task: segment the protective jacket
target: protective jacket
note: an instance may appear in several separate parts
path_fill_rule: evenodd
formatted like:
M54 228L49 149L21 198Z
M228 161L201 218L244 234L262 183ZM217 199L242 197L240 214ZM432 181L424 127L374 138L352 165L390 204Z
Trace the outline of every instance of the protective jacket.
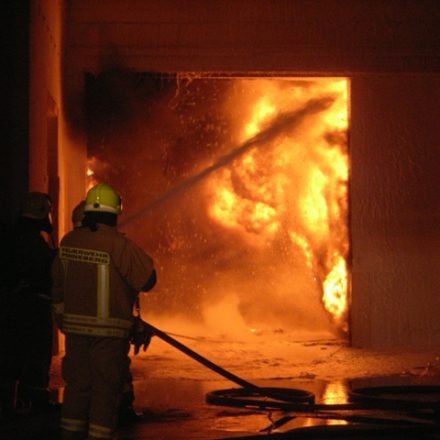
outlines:
M132 322L132 309L138 293L146 285L154 270L153 261L147 254L115 228L100 223L96 233L85 227L73 230L64 237L60 244L59 252L53 266L53 305L55 314L62 317L61 329L65 333L100 336L128 337Z

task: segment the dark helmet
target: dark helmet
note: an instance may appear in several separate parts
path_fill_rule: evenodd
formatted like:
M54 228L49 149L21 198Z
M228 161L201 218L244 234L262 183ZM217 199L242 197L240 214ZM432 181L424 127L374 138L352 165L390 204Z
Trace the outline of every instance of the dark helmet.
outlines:
M29 192L23 197L21 204L21 216L24 217L38 220L42 220L48 217L52 207L52 203L50 198L48 194L40 192Z
M72 222L74 227L76 228L82 226L82 223L84 219L84 212L85 204L86 204L85 200L82 200L74 209L72 212Z

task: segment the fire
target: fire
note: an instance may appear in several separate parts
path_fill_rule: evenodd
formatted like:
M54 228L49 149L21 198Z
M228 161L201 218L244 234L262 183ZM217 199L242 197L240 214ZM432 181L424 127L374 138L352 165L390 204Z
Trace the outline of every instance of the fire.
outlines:
M86 188L87 191L95 185L97 184L97 180L95 176L94 168L96 167L96 160L94 157L90 157L87 162L86 177L87 181Z
M254 114L252 120L245 126L243 140L251 137L258 133L261 129L261 122L265 121L268 116L273 116L276 110L276 107L268 102L267 97L264 97L256 104Z
M320 169L315 168L310 171L308 184L303 197L299 201L300 213L306 226L313 235L321 237L328 235L328 208L325 195L325 189L327 185L327 178Z
M342 256L335 254L336 258L335 259L336 261L324 281L323 286L323 301L326 308L337 320L341 319L347 308L347 271L346 262Z
M209 199L208 214L218 224L232 231L252 246L261 249L269 243L288 243L288 247L298 249L302 254L311 279L318 284L322 295L322 304L339 327L345 329L348 303L347 258L348 241L347 224L347 200L348 164L346 131L348 126L347 95L347 80L333 79L299 80L295 81L262 79L253 82L249 107L251 111L237 132L238 141L246 140L258 133L280 113L304 106L309 99L318 96L331 96L334 102L328 109L307 118L298 129L284 133L266 145L254 148L234 160L228 167L222 168L208 184Z
M86 189L88 190L98 183L98 182L103 180L104 177L105 181L107 178L102 176L107 176L111 168L111 164L100 159L99 160L96 156L90 155L87 160L86 175Z
M298 235L294 232L290 232L289 235L293 243L294 243L300 247L304 254L306 259L306 263L309 268L313 268L313 251L308 241L302 236Z

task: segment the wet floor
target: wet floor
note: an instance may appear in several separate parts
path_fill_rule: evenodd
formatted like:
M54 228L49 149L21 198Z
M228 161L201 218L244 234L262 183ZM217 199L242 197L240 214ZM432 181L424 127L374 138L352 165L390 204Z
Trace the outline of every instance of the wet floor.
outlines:
M434 384L423 384L424 389L415 394L404 388L410 385L408 378L393 376L330 382L315 379L301 380L261 380L256 384L264 389L300 391L299 399L313 397L317 410L306 411L307 403L298 404L304 409L276 409L270 407L271 398L263 398L254 402L253 396L250 405L237 404L227 392L226 404L209 404L206 400L210 393L221 396L225 389L231 390L231 383L225 380L204 381L176 378L153 379L146 381L135 381L136 410L144 415L142 421L119 427L116 440L189 440L280 438L349 438L372 439L378 438L401 439L440 439L432 409L419 408L417 403L440 400L440 389ZM34 439L58 440L58 413L33 416L23 414L8 420L2 420L0 434L2 440L30 440ZM390 410L382 405L373 405L374 409L368 408L368 394L365 401L356 404L362 408L349 411L336 409L350 402L350 390L361 390L384 386L389 387L380 395L373 396L388 399L408 400L409 404L399 409ZM54 397L61 395L60 390L54 390ZM393 393L388 388L392 385L397 391ZM233 390L241 388L232 386ZM416 386L421 386L419 381Z
M240 389L238 385L210 370L172 348L155 341L146 353L132 358L132 370L136 398L135 409L143 415L141 422L120 426L117 433L117 440L191 440L283 438L329 438L438 439L435 404L440 400L439 360L435 353L372 352L348 347L342 342L333 340L307 341L291 341L278 339L268 344L268 340L248 341L244 344L227 341L207 344L203 341L190 341L192 347L229 371L264 389L277 389L299 391L301 407L273 406L271 397L257 398L253 395L223 393L225 389ZM58 412L48 414L31 416L25 413L0 417L0 440L58 440ZM379 395L361 395L360 408L342 409L334 405L345 405L350 402L354 390L373 389L381 387ZM54 400L62 400L62 383L59 370L60 356L53 361L52 384ZM411 402L402 408L389 410L380 404L373 409L364 406L376 398ZM313 395L314 403L309 403L308 397ZM410 387L420 387L417 393Z
M220 405L207 404L206 399L209 392L239 387L227 381L216 381L168 380L156 380L137 384L135 388L137 394L136 407L138 411L145 411L148 418L151 413L151 418L145 424L127 427L120 431L121 439L145 439L149 438L160 439L200 439L231 438L236 436L263 433L267 427L271 425L276 418L281 417L282 413L278 411L238 406ZM326 384L313 381L300 382L267 380L258 382L258 386L267 387L276 387L306 390L313 394L322 395L326 388ZM314 423L312 419L288 422L290 427ZM340 392L339 385L335 384Z
M314 379L310 380L261 380L257 385L266 389L275 389L301 391L314 396L314 402L322 408L330 408L316 411L282 409L264 408L270 398L261 399L262 407L255 407L258 403L245 406L236 403L232 397L226 397L224 405L207 404L206 399L212 391L217 392L231 388L231 384L225 381L198 382L187 380L171 381L155 380L149 383L141 383L136 386L138 411L147 408L145 423L127 427L120 429L118 440L174 439L217 439L257 437L266 437L270 434L281 436L295 432L299 437L300 429L311 428L324 430L315 432L316 438L324 432L328 434L337 428L337 437L342 435L342 429L358 427L356 436L372 435L371 428L377 428L373 438L377 435L383 436L387 434L392 438L424 438L425 433L420 430L411 437L410 431L417 423L431 434L432 420L432 409L418 408L417 402L440 399L440 389L433 385L426 385L416 393L412 391L407 378L392 376L329 382ZM376 401L375 408L367 408L369 395L357 402L358 408L350 411L333 409L356 404L350 401L349 390L361 390L385 386L395 388L394 394L388 388L383 394L374 397L408 402L400 408L391 410ZM401 437L402 433L400 425L405 425L405 437ZM365 433L360 435L360 428L369 430ZM303 402L297 406L308 407ZM438 438L431 436L425 438Z

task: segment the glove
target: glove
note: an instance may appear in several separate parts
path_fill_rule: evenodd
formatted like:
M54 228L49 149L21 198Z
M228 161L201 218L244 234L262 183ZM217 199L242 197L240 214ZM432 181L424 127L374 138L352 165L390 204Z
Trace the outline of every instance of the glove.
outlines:
M134 347L134 353L136 356L139 352L141 347L143 347L143 351L145 352L149 345L154 334L150 326L141 319L140 316L135 316L130 336L130 342Z

